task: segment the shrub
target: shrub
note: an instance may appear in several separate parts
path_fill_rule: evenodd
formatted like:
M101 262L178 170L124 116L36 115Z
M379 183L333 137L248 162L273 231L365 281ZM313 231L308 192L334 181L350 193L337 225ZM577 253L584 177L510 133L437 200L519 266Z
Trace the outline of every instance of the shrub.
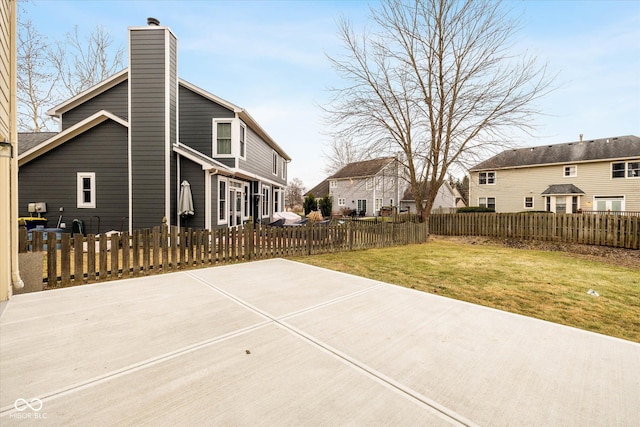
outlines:
M319 222L323 220L323 217L321 212L316 210L311 212L306 216L309 220L310 221L314 223Z
M488 212L491 213L495 212L495 209L491 208L474 206L470 206L468 207L461 207L457 209L457 213L484 213Z
M314 195L310 194L304 198L303 206L304 214L307 215L312 212L317 210L317 202Z
M324 197L318 200L317 206L318 208L321 212L324 218L325 217L330 217L332 212L332 199L329 195L325 195Z

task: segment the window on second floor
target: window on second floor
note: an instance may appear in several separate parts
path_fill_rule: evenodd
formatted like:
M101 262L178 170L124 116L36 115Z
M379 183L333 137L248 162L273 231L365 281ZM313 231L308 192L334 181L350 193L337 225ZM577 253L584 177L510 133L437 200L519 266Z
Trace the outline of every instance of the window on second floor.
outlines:
M242 124L240 124L239 146L240 150L240 158L245 159L246 157L246 126Z
M216 122L215 131L215 136L216 146L215 155L232 155L232 122Z
M534 198L531 196L525 196L524 201L524 209L533 209L534 207Z
M346 199L344 198L338 198L338 206L345 206L346 204Z
M636 161L624 162L619 162L611 163L611 177L615 179L616 178L640 178L640 160L634 160Z
M491 185L495 184L495 180L496 176L494 171L491 171L487 172L480 172L479 175L479 184L482 185Z
M564 166L564 170L563 175L565 177L576 177L577 175L577 166L575 165L567 165L569 166Z
M272 153L272 173L277 176L278 172L278 155L274 150Z
M337 188L337 181L335 180L330 180L330 188Z

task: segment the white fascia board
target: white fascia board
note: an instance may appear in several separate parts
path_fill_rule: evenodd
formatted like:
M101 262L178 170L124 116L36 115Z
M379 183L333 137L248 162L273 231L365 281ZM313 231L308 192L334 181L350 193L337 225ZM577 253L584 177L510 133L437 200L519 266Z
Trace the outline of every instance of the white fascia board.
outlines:
M18 158L18 165L21 166L73 138L83 133L101 123L107 120L112 120L128 129L129 123L121 118L105 110L101 110L62 132L57 134L45 141L20 155Z
M221 163L216 160L205 155L196 150L181 143L173 144L173 151L182 156L187 158L192 161L202 166L203 170L207 170L216 169L222 171L229 172L229 173L233 171L227 166Z
M125 67L125 69L104 80L62 103L54 107L45 113L50 116L58 117L68 111L115 86L128 78L128 73L129 69Z

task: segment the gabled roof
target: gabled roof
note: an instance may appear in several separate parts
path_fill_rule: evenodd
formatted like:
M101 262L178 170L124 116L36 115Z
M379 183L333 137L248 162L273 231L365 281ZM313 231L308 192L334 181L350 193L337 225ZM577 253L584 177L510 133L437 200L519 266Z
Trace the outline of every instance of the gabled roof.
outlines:
M577 163L640 157L640 138L635 135L624 136L572 142L545 146L538 146L519 149L507 150L471 168L471 171L494 169L515 168L541 165Z
M56 135L59 132L18 132L18 156Z
M101 123L107 120L112 120L125 127L129 126L128 122L117 116L105 110L101 110L88 117L62 132L54 134L52 137L18 155L18 166L21 166L28 162L73 138L83 133Z
M321 198L330 193L329 180L325 179L317 185L310 190L308 191L304 194L305 196L311 194L313 194L315 198Z
M554 185L550 185L545 191L540 194L544 195L563 195L582 194L586 194L580 189L572 184L558 184Z
M246 110L182 79L179 79L179 84L188 89L234 112L270 146L286 160L290 161L291 157L277 144ZM53 116L59 116L94 97L127 80L129 68L127 68L112 76L86 90L48 111L47 114Z
M375 159L349 163L327 179L338 179L361 178L374 176L392 162L395 161L395 157L384 157Z

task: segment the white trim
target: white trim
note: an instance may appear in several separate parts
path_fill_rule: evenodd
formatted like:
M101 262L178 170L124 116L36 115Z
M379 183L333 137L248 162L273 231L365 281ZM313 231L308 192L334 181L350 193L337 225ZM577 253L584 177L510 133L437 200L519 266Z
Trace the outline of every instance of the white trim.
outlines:
M171 213L171 209L170 162L172 149L171 136L171 125L170 121L171 113L170 107L171 101L171 87L170 83L171 71L171 38L167 28L166 27L164 32L165 46L165 120L165 148L164 146L165 155L165 212L164 216L167 221L167 225L171 225L170 215ZM177 77L177 69L176 71L176 79ZM175 97L178 97L177 92Z
M229 187L229 183L228 179L220 175L217 175L217 183L216 187L217 195L216 199L217 203L217 210L216 225L228 225L228 205L229 201L228 199ZM223 210L224 217L222 220L220 217L220 200L221 202L220 193L221 195L220 186L221 181L225 183L224 198L225 202L225 206Z
M240 120L238 120L239 124L238 137L238 158L246 161L247 156L248 138L248 129L246 124ZM242 153L242 142L241 137L243 128L244 130L244 156ZM233 153L233 146L232 151ZM233 143L233 138L232 141Z
M487 171L478 172L478 186L492 185L496 185L497 179L497 174L495 170L485 170ZM482 174L486 174L485 178L486 182L481 184L480 179L480 175ZM490 174L493 173L493 182L489 184L489 174Z
M614 200L620 200L621 202L621 211L625 211L626 207L626 195L603 195L605 196L598 195L594 195L592 199L592 206L594 211L598 211L596 201L599 200L603 200L607 202L610 202Z
M278 153L274 150L272 150L272 175L276 176L277 178L278 174L278 163L279 157Z
M232 158L236 157L234 154L234 136L236 136L235 127L234 125L237 119L229 118L212 118L212 153L213 157L222 158ZM217 130L218 124L230 124L230 153L218 153L217 134Z
M562 170L562 174L563 178L573 178L578 176L578 168L577 164L568 164L563 166ZM574 168L573 172L568 175L566 174L567 168Z
M132 139L131 126L128 130L128 144L127 151L128 173L128 205L129 209L128 214L128 226L129 232L133 233L133 209L132 186ZM131 52L132 40L132 29L129 29L128 34L128 57L127 80L127 104L128 120L131 125L132 121L132 111L131 80L129 72L131 65L131 60L132 56Z
M214 159L211 158L188 146L181 143L173 144L173 151L184 157L185 157L194 162L201 165L203 170L213 170L215 174L219 170L231 173L232 169Z
M96 191L96 183L95 172L76 172L77 180L77 209L92 209L96 208L96 200L97 196ZM91 197L89 202L84 202L84 179L87 179L88 177L90 184L89 192Z
M523 199L523 209L528 210L534 210L535 208L535 197L533 196L524 196ZM527 207L526 204L526 199L529 198L531 199L531 207Z
M204 171L204 175L205 183L204 181L205 201L205 229L211 230L212 228L211 207L212 200L211 193L211 182L213 178L214 174L208 171Z
M268 208L272 208L269 198L271 198L272 188L270 185L261 184L260 195L261 196L259 209L261 218L267 218L271 216L271 213ZM265 188L267 191L267 197L266 204L264 199L265 198L264 193ZM264 208L265 204L267 207L268 212L265 215Z
M18 165L21 166L73 138L103 122L110 119L127 128L129 127L129 123L109 112L102 110L97 112L71 127L62 132L57 134L18 156Z

